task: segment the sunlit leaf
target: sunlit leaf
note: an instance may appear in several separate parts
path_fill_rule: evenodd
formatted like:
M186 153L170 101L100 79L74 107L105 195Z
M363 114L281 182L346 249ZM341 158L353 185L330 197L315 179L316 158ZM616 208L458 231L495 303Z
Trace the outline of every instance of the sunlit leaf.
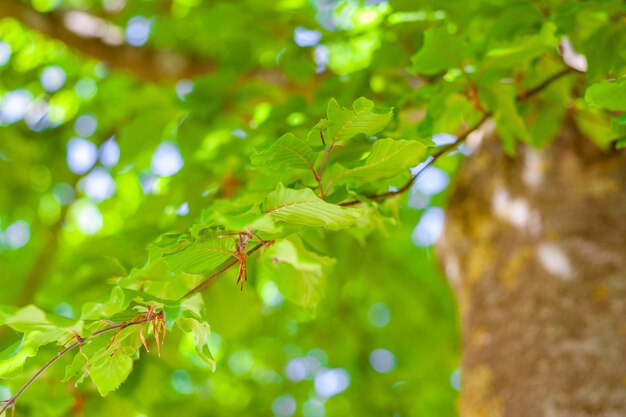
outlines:
M430 29L425 32L424 45L412 59L413 69L416 73L421 74L433 75L454 68L462 69L468 62L472 56L471 51L467 43L460 37L453 35L444 27Z
M613 111L626 111L626 78L623 78L617 81L606 81L592 85L585 91L585 99L589 105L602 108Z
M372 135L382 130L390 122L392 115L392 111L390 110L379 112L375 111L373 102L362 97L354 101L352 110L340 106L335 99L331 99L328 104L327 111L327 119L322 120L318 125L311 130L308 138L309 142L321 143L321 136L323 133L325 145L336 144L341 144L359 134Z
M119 351L105 359L100 361L90 367L90 377L97 387L101 395L104 396L117 389L128 377L132 370L133 364L132 358Z
M293 235L280 241L272 247L264 264L264 270L276 283L280 291L289 300L308 309L315 309L321 300L325 290L325 280L331 266L335 263L334 259L320 255L306 248L297 236Z
M280 183L277 188L265 198L263 206L267 214L272 218L278 221L309 226L318 226L325 227L332 230L338 230L346 227L358 220L362 213L360 209L346 208L325 202L318 197L308 188L297 190L286 188Z
M260 168L268 170L299 169L312 170L315 163L316 154L308 143L292 134L289 133L282 136L275 142L265 149L256 151L251 158L253 164Z
M228 236L228 232L222 232L205 229L201 233L193 242L190 246L180 251L163 255L164 260L171 270L175 272L184 272L192 274L199 274L207 272L216 267L227 259L231 257L234 250L235 241L233 236Z
M363 164L355 167L340 169L338 173L331 179L330 183L341 184L357 182L362 183L368 183L396 176L402 171L418 164L426 153L427 148L419 142L406 140L380 139L374 142L371 153Z

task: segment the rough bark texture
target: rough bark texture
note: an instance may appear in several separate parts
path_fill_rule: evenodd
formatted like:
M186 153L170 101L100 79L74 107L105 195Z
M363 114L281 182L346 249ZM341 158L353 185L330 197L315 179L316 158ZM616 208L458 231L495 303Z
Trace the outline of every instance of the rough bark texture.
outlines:
M568 121L556 141L542 152L520 147L516 158L505 157L496 138L488 136L466 164L458 178L447 212L446 226L440 249L444 269L457 293L461 313L463 334L462 385L460 411L461 417L547 417L626 416L626 152L601 152L586 139Z

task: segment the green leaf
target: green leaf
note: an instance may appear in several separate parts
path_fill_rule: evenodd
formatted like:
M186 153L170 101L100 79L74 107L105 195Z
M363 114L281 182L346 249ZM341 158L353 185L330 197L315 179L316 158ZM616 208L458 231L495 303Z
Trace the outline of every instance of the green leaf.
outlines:
M335 260L318 254L306 248L298 236L293 234L287 238L279 241L269 249L268 257L264 261L264 270L275 283L282 294L289 300L308 309L315 309L323 297L325 286L325 280L330 268L334 265Z
M208 338L210 334L210 327L208 323L200 321L190 317L180 317L176 322L180 329L188 333L193 333L195 338L195 349L199 356L207 365L214 373L216 368L216 364L210 352L208 345Z
M157 240L148 245L148 252L149 254L147 262L140 268L133 268L130 273L129 276L120 281L120 285L127 286L138 281L142 282L164 280L172 277L172 272L165 263L163 256L167 254L181 251L193 244L193 239L187 234L174 234L170 233L161 235Z
M535 35L520 38L510 43L498 45L487 52L484 65L496 67L516 68L526 64L556 47L558 40L555 34L557 27L551 22L545 24L542 28L541 32Z
M613 111L626 111L626 78L623 78L617 81L606 81L594 84L587 88L585 95L585 100L589 105Z
M106 355L94 365L90 367L90 376L92 380L96 385L101 395L104 396L117 389L127 378L132 370L133 364L133 359L121 351L117 351L113 356Z
M264 201L264 208L267 214L274 220L288 223L312 226L325 227L332 230L338 230L351 225L361 217L362 213L361 209L346 208L325 202L315 195L312 190L307 188L299 190L289 189L279 184L275 191L267 195Z
M267 170L279 171L286 169L298 169L313 170L316 157L316 154L308 143L292 134L288 133L281 137L268 148L263 150L256 150L251 159L253 164L260 168Z
M626 114L622 115L611 119L611 128L612 132L619 141L623 141L626 136ZM617 148L620 149L619 145Z
M586 56L588 64L587 76L589 80L596 80L605 79L609 76L618 76L623 74L623 69L626 64L626 54L623 52L626 47L626 31L623 24L615 24L607 20L597 25L597 29L580 44L581 50L579 51Z
M231 257L234 250L234 237L230 236L226 236L228 232L221 232L208 229L204 229L200 233L199 237L194 241L192 245L178 252L163 255L165 262L174 273L183 272L193 274L201 274L211 270L218 266L226 260Z
M14 330L24 333L20 341L11 345L0 353L0 378L12 378L19 375L27 359L36 355L40 347L52 343L63 343L73 336L74 331L78 332L82 330L83 322L48 313L32 305L18 309L7 307L2 307L0 313L2 322Z
M424 145L416 141L385 139L381 139L374 142L371 153L363 165L341 171L331 180L329 184L339 184L360 182L363 183L368 183L393 177L399 174L401 171L418 164L425 154L427 149Z
M18 310L12 314L5 317L3 321L7 325L17 331L23 332L34 331L42 331L42 332L59 330L63 333L62 329L71 334L69 328L74 325L78 326L76 330L80 330L81 323L75 320L49 313L47 313L33 305L29 305Z
M8 347L0 353L0 378L5 379L9 379L19 375L23 368L24 364L27 359L36 355L41 345L41 340L36 337L39 332L34 332L27 335L25 333L20 340Z
M320 130L324 131L324 137L326 145L332 144L340 144L345 142L357 135L362 134L370 136L382 130L390 121L392 117L392 110L385 111L380 113L374 111L374 102L362 97L354 101L352 110L341 107L334 98L329 101L327 109L327 119L322 120L311 132L308 138L310 142L320 140Z
M506 151L510 154L514 153L514 145L516 140L521 140L528 143L532 141L525 123L518 111L516 101L516 92L515 87L501 84L485 83L479 85L479 93L481 98L493 114L497 129Z
M464 40L449 33L446 28L440 27L427 30L425 34L424 44L417 54L413 56L412 61L414 71L418 74L434 75L452 68L457 68L462 69L466 63L472 56L469 47Z

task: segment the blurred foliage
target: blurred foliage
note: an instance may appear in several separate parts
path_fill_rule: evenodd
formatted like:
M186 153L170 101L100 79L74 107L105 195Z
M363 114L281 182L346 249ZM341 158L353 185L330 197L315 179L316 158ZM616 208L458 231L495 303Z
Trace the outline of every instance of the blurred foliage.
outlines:
M401 188L436 149L489 114L510 153L518 141L542 147L556 134L567 112L600 148L626 144L624 69L626 65L626 7L620 0L453 1L157 0L2 0L0 28L0 324L0 399L9 399L63 346L82 345L54 363L17 401L17 414L39 416L159 415L454 416L458 373L459 340L454 300L436 265L432 246L441 230L447 186L468 146L439 158L403 195L376 202L368 198ZM241 291L235 282L245 278L237 264L196 293L192 288L243 253L236 246L260 247L246 264L248 280ZM168 334L162 347L154 338L159 336L156 317L162 311ZM97 333L122 322L130 324L99 337ZM525 101L525 94L539 85L542 91ZM338 203L363 202L346 208Z

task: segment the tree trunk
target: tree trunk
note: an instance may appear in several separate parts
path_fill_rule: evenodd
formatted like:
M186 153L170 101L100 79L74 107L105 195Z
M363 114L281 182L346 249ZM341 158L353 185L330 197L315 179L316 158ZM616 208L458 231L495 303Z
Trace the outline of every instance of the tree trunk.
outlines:
M542 152L520 146L514 159L505 156L496 138L489 134L476 152L469 158L458 177L447 211L445 231L439 247L445 272L455 289L458 298L463 332L462 381L460 412L461 417L541 417L626 416L626 152L601 152L568 121L557 139Z

